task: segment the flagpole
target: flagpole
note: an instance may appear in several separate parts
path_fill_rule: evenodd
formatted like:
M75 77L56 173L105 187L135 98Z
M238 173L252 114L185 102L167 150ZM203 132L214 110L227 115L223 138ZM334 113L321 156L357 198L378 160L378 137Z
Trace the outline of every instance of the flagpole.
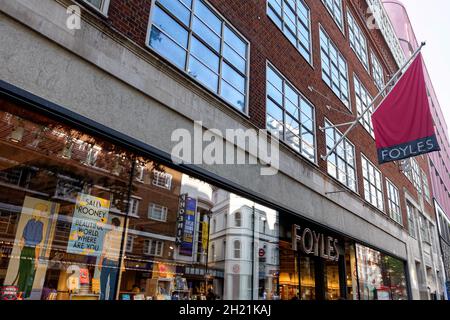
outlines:
M384 93L402 72L410 63L420 52L422 48L426 45L426 42L422 42L420 46L411 56L399 70L395 73L384 87L376 96L362 113L358 116L352 124L346 131L338 140L332 148L328 151L326 155L321 157L325 162L329 157L336 149L339 145L358 124L359 122L365 115L373 106L378 98ZM332 126L330 127L319 128L322 130L320 131L325 131L326 129L338 127L336 126ZM375 108L374 112L377 110L380 105Z

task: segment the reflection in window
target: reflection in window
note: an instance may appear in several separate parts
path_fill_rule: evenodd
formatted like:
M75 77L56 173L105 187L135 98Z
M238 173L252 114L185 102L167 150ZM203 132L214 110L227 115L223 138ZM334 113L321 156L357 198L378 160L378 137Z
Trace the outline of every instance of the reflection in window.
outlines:
M328 173L352 190L356 192L356 177L355 148L346 137L338 146L334 152L328 157ZM326 139L327 151L330 151L342 136L342 134L335 128L329 128L332 126L331 122L327 121L325 122L326 130Z
M341 30L343 29L343 17L342 0L322 0L327 9L333 17L335 21Z
M151 159L138 156L117 146L6 102L2 100L0 115L0 250L0 286L11 284L19 273L18 288L25 299L77 300L82 299L169 300L174 299L205 300L210 288L218 298L228 300L251 299L277 299L279 295L278 227L278 215L276 211L160 164ZM241 228L237 234L235 225L242 226L252 219L254 213L263 223L252 232L252 228ZM18 258L22 255L32 261L39 255L39 273L30 262L21 266ZM25 281L30 272L34 274L34 282ZM89 154L89 150L96 150L95 157ZM233 220L226 223L227 215ZM176 5L172 0L165 4Z
M366 202L367 201L377 208L382 211L384 210L384 204L383 189L382 176L381 171L376 168L363 154L361 158L362 161L364 189L364 194Z
M310 10L304 2L303 0L267 0L267 14L282 31L287 38L300 52L303 57L310 63L312 63L311 48L310 14Z
M355 20L352 14L348 10L348 14L347 16L348 20L349 34L350 45L362 63L364 67L368 70L368 57L367 42L366 38L361 29Z
M287 143L292 148L314 163L315 159L315 136L314 132L315 118L315 109L298 90L294 87L279 73L274 68L269 65L267 68L267 79L266 86L267 96L266 103L267 113L266 117L267 125L267 129L273 134Z
M346 107L350 109L349 89L348 68L347 63L344 57L337 48L328 35L321 26L320 31L321 61L322 63L322 79L340 99Z
M153 9L152 22L149 39L149 46L210 90L219 95L239 111L245 112L248 92L247 84L248 72L248 43L238 35L236 31L205 2L201 0L157 0Z

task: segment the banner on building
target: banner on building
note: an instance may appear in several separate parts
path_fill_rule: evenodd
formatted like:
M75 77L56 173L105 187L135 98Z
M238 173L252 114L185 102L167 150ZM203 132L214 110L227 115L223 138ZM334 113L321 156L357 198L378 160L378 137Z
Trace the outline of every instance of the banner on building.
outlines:
M401 160L436 151L440 151L435 132L424 75L422 58L422 54L419 54L386 98L377 109L372 116L372 120L374 129L379 161L380 164Z
M89 195L80 193L77 197L67 249L67 252L89 256L100 256L103 249L103 239L106 231L106 226L108 222L108 217L110 202L111 201Z
M186 197L183 224L183 229L180 247L180 254L187 256L192 256L193 250L194 239L195 223L195 219L197 203L196 199L188 197Z

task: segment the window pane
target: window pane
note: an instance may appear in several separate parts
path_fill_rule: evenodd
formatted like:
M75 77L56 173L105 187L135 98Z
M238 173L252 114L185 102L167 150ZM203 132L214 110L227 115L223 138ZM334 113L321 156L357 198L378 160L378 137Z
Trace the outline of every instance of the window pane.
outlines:
M189 26L190 12L188 9L177 0L158 0L158 2L162 4L162 5L179 19L186 25L184 26ZM154 16L156 17L156 12Z
M181 47L170 39L168 37L155 27L153 25L150 37L150 46L160 54L180 68L184 69L186 61L186 51Z

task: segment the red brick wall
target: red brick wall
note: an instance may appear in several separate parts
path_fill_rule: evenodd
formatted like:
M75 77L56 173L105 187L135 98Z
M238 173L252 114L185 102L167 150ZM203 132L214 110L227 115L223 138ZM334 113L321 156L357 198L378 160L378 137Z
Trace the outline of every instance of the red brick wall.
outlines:
M363 66L349 45L346 13L348 8L367 37L368 45L383 65L386 79L396 71L397 65L382 35L379 30L369 30L364 22L369 18L367 14L367 3L363 0L344 0L344 33L340 30L320 0L305 0L311 11L313 67L307 62L266 14L266 0L208 0L250 43L250 75L249 108L250 121L260 128L265 128L266 109L265 104L266 96L266 62L270 61L297 89L313 103L316 109L316 143L318 150L318 164L322 171L326 173L326 163L319 158L325 153L325 135L317 128L323 125L325 116L335 124L351 121L357 115L353 79L354 72L373 97L378 91L371 76ZM348 110L322 79L320 57L319 25L322 25L337 47L347 60L349 72L349 81L352 116L326 109L327 104L344 112ZM112 27L144 48L146 38L151 0L111 0L108 22ZM349 138L356 146L358 188L360 196L364 197L361 163L361 152L377 165L377 158L374 140L362 126L359 126L350 133ZM378 168L383 171L383 176L389 178L400 190L403 220L406 227L407 222L405 202L403 190L417 196L415 189L396 164L386 164ZM426 160L419 156L418 160L421 167L428 172L428 165ZM308 90L311 85L328 99ZM433 216L433 207L426 203L426 210ZM387 198L386 189L384 184L385 211L387 211ZM369 70L371 70L371 63L369 54Z

